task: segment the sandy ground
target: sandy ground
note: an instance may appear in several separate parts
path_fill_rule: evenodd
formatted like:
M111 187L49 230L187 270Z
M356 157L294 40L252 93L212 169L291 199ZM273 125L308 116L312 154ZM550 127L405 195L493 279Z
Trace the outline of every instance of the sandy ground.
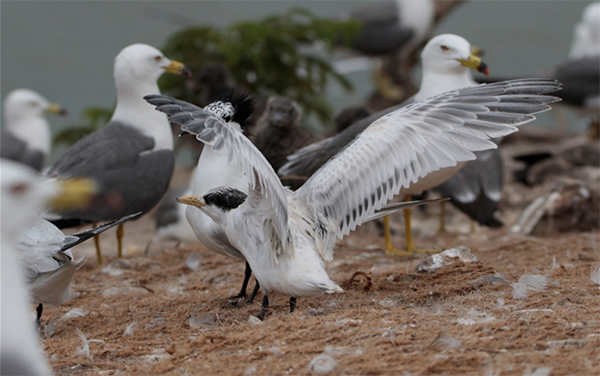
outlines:
M75 250L76 256L87 255L88 261L75 277L72 300L59 307L46 307L42 320L43 345L57 375L139 375L158 374L181 375L303 375L321 371L347 375L473 374L484 375L600 375L600 287L589 277L600 265L598 232L554 234L543 238L513 234L508 230L537 191L512 185L507 192L528 192L516 197L507 198L502 217L508 226L494 230L477 226L472 234L467 217L448 207L449 233L437 234L436 206L414 213L417 246L442 249L466 245L478 259L472 263L459 262L431 275L413 272L425 255L409 259L385 254L377 226L367 225L336 244L334 261L327 265L328 273L346 292L320 298L299 299L296 311L290 315L287 297L274 294L264 323L254 319L260 309L261 294L253 304L228 305L227 297L238 292L245 266L239 261L212 253L198 243L178 245L168 242L152 246L147 256L143 251L154 230L151 216L126 225L126 257L117 261L113 230L102 236L106 265L96 265L91 241ZM513 284L526 274L547 276L547 285L543 291L531 291L526 298L515 299ZM393 217L397 247L402 245L403 235L401 214Z

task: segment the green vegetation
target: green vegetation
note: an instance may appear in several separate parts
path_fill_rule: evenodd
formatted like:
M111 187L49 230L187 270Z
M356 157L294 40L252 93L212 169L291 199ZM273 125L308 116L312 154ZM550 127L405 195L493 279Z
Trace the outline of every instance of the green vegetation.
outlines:
M284 95L298 102L307 114L314 113L324 123L331 120L332 110L324 95L325 88L331 78L348 90L352 89L349 81L334 71L331 65L324 57L305 47L316 44L322 45L327 53L331 53L336 44L341 41L348 42L362 26L354 20L341 22L319 18L308 11L296 8L283 15L270 16L255 22L238 22L221 31L208 26L188 28L177 33L170 38L163 50L166 56L184 62L194 73L207 63L221 63L229 69L237 86L259 96ZM160 83L164 93L190 102L196 99L180 77L166 75L161 78Z

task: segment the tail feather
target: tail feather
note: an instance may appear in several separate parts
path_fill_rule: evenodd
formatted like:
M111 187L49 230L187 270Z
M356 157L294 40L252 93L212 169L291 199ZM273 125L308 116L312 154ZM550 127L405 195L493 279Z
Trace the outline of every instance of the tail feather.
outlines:
M67 241L60 251L63 252L111 228L132 219L134 219L142 215L143 212L138 212L107 223L103 225L81 232L71 235L71 236L75 238L71 241Z
M428 204L436 203L451 200L448 198L437 198L439 199L434 199L420 200L405 202L394 203L385 205L378 211L374 213L368 217L367 222L390 214L399 210L421 205Z

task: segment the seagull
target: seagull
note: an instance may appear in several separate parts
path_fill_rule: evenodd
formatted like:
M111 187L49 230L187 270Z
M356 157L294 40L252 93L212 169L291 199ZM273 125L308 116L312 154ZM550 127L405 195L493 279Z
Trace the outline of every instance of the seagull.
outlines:
M273 96L268 99L266 109L263 115L257 122L257 132L254 138L254 144L270 163L274 170L278 170L286 161L286 157L302 147L317 141L321 138L301 125L300 120L302 116L302 111L299 105L291 99L280 96Z
M71 283L75 273L85 262L85 257L74 260L71 248L111 228L140 215L142 213L136 213L98 227L71 235L66 235L52 223L38 216L34 223L22 233L15 247L19 250L33 303L39 303L36 309L37 315L36 320L39 326L44 304L51 304L56 305L64 303L69 299Z
M82 188L81 184L75 185L62 182L43 181L33 169L13 161L2 159L0 163L0 182L1 196L0 207L2 224L0 228L1 264L1 320L2 334L0 338L0 373L8 375L48 375L53 373L44 356L36 328L30 321L29 304L30 298L18 251L15 246L24 229L28 228L35 220L36 215L48 201L54 200L53 204L72 205L87 199L84 191L77 191ZM92 186L88 184L85 190L89 193Z
M117 105L111 120L103 127L80 140L66 151L50 169L47 175L51 177L92 177L105 188L115 192L121 196L123 203L118 210L106 205L99 205L83 210L69 210L57 212L60 227L114 220L135 213L149 211L160 201L168 188L174 167L173 140L170 126L165 116L154 111L142 99L144 95L160 93L156 80L165 72L186 76L190 77L190 72L183 64L166 58L159 50L144 44L133 44L123 49L115 58L114 77L117 90ZM123 223L117 226L118 257L122 257ZM102 263L98 237L94 237L98 263Z
M248 178L239 172L237 168L229 163L229 156L221 151L205 147L200 155L191 186L191 194L200 195L216 187L225 186L238 189L244 193L248 191ZM201 211L188 207L185 214L198 240L211 250L217 253L245 261L246 259L242 252L230 241L222 226L215 222L211 218ZM249 119L252 114L255 102L249 96L242 94L236 94L230 91L219 100L208 105L203 109L208 113L226 123L242 134L247 134L252 124ZM246 293L248 283L252 272L250 266L246 261L245 277L239 294L229 298L236 299L248 297L247 302L252 302L257 291L257 286L249 297Z
M596 56L600 55L600 2L596 1L589 4L584 10L581 21L574 27L573 40L570 47L569 58L574 60L582 58Z
M182 198L178 200L210 217L247 261L260 285L264 297L259 318L263 319L269 304L268 293L275 292L290 296L290 311L294 309L297 297L311 297L343 291L325 272L324 261L332 261L336 236L340 239L361 224L406 206L418 205L423 202L385 205L392 197L430 173L475 158L472 152L497 147L488 139L516 132L518 126L536 119L534 113L547 111L558 98L543 94L558 90L561 86L557 81L545 79L526 79L460 89L438 95L397 110L375 121L351 143L325 164L301 187L294 192L283 187L277 175L263 156L236 126L206 110L173 98L157 95L145 96L146 100L168 115L171 122L182 126L182 131L193 134L205 145L205 149L226 156L236 177L242 174L248 179L247 193L233 187L223 186L214 188L199 195Z
M352 48L366 55L375 56L390 54L402 49L414 48L425 39L433 24L435 16L435 3L431 0L416 1L412 0L395 0L397 1L371 4L351 11L343 17L360 21L363 27L351 44Z
M435 4L433 0L396 0L392 2L376 3L353 10L343 17L360 21L363 27L358 34L351 42L350 46L355 50L368 56L381 57L392 59L397 55L400 60L412 65L415 59L414 52L429 34L433 26L435 18ZM401 98L404 94L391 82L385 67L381 66L375 76L375 82L383 96L395 100ZM336 66L344 68L344 62L338 62Z
M468 69L473 69L487 75L489 70L486 64L479 58L471 54L471 45L467 40L460 36L452 34L442 34L431 39L425 47L422 53L422 80L420 90L412 97L401 104L379 112L357 122L339 134L319 142L309 145L288 157L288 162L277 172L282 176L292 175L309 176L347 145L373 122L392 112L411 104L450 90L476 85ZM456 164L444 168L432 170L430 174L421 176L418 180L407 187L403 187L399 194L407 196L418 193L436 187L451 177L464 166L466 159ZM408 208L404 213L406 233L406 250L398 250L393 247L389 225L389 218L384 216L385 248L388 253L409 256L418 250L413 243L410 221L411 213Z
M4 101L5 127L0 133L0 157L6 159L13 160L29 166L40 172L50 151L52 138L49 124L42 114L49 113L64 116L68 113L58 104L51 103L35 91L27 89L17 89L10 92Z

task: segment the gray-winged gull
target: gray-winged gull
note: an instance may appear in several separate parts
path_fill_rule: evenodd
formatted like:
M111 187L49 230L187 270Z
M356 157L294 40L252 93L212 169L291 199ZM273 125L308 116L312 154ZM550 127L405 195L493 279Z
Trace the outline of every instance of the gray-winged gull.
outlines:
M293 175L310 176L322 165L347 145L373 122L385 115L409 104L447 91L469 86L476 85L470 74L469 68L488 74L488 68L480 59L471 54L471 47L468 41L459 36L451 34L444 34L432 38L425 47L422 53L422 82L419 92L404 103L379 112L356 123L337 135L303 148L293 155L288 157L289 162L278 171L281 176ZM465 160L454 165L436 170L431 170L427 176L423 176L409 186L401 188L400 195L411 195L437 186L447 180L463 167ZM406 210L405 215L406 239L406 251L395 249L392 244L388 218L384 216L384 221L386 240L385 248L387 252L404 255L411 255L417 250L413 243L410 222L410 210Z
M600 55L600 2L595 1L588 5L584 10L581 21L574 27L573 40L571 44L569 55L569 59L579 59L581 58Z
M37 322L40 323L44 304L58 305L66 302L70 296L70 286L75 273L85 262L85 258L74 259L71 248L111 228L136 217L142 213L136 213L86 231L70 235L66 235L50 222L40 217L36 218L35 222L24 231L16 244L25 272L32 301L38 303L37 312Z
M327 276L323 261L332 261L336 236L341 238L361 224L402 207L402 203L385 205L389 199L431 172L475 158L472 152L496 147L488 138L500 137L516 131L518 126L536 119L533 114L551 109L548 104L560 99L543 94L559 90L560 84L554 80L540 79L526 79L460 89L435 96L393 112L375 121L351 143L327 163L294 193L283 187L277 175L266 160L235 124L229 123L210 112L182 101L159 95L146 96L147 100L169 115L170 121L182 125L182 130L193 134L213 152L228 156L231 165L237 169L235 176L244 174L248 180L247 193L231 187L218 187L199 195L178 199L210 217L227 236L228 241L240 252L250 265L264 295L260 318L264 317L268 304L268 292L277 292L290 296L290 309L294 308L297 297L319 296L340 291L340 287Z
M0 133L0 157L20 162L40 171L51 148L52 138L50 127L43 114L48 113L57 114L62 116L66 115L66 111L60 106L49 101L36 92L28 89L17 89L10 92L4 102L4 112L5 122L4 127Z
M167 190L174 168L173 142L171 128L165 116L155 111L142 99L144 95L160 93L156 80L165 72L188 76L191 74L183 64L168 59L158 50L146 44L133 44L123 49L115 58L114 77L117 90L117 105L111 120L103 127L80 140L65 152L49 171L47 176L60 177L90 177L95 179L106 189L117 193L121 196L123 204L117 209L109 205L97 205L85 210L68 210L57 212L63 223L94 222L114 220L138 212L147 212L157 204ZM123 224L117 226L118 256L122 258L122 246ZM102 262L98 240L95 236L98 262Z

